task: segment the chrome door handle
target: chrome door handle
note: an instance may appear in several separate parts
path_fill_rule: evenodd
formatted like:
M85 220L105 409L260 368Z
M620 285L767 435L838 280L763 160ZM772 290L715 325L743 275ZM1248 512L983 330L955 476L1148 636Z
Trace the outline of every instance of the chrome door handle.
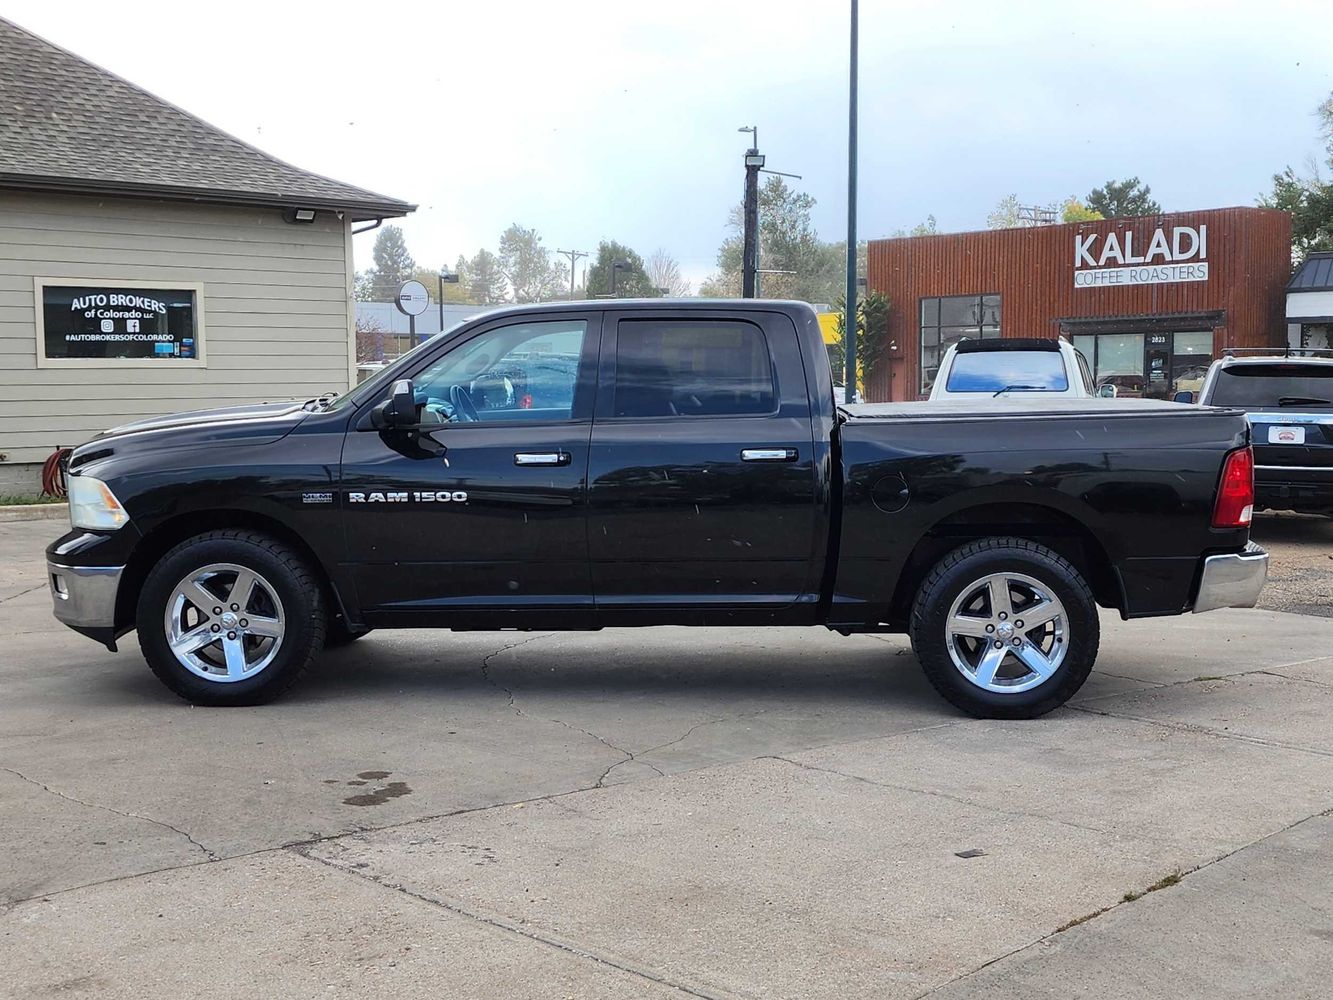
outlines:
M514 464L518 466L564 466L569 465L572 459L570 454L562 451L557 452L515 453L514 458Z
M791 462L796 460L798 456L797 450L793 448L747 448L741 450L741 460L745 462Z

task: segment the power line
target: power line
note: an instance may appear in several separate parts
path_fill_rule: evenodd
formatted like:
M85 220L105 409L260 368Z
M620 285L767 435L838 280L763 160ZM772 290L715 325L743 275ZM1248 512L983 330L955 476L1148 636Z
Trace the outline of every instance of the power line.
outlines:
M582 257L589 257L591 252L576 250L567 250L557 249L556 253L567 256L570 260L570 300L574 299L576 263L578 259Z

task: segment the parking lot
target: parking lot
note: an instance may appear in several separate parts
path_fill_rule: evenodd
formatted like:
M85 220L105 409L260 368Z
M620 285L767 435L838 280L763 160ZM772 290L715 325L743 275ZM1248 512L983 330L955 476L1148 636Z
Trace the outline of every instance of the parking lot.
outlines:
M1262 517L1254 535L1276 555L1264 609L1125 623L1107 616L1097 672L1070 706L1036 722L984 722L961 717L928 688L903 637L841 637L816 629L733 632L667 628L566 634L381 632L333 653L282 702L258 709L207 710L180 703L147 670L130 635L115 656L52 620L40 554L59 522L0 523L0 993L6 996L207 997L1160 997L1327 997L1333 952L1333 520Z

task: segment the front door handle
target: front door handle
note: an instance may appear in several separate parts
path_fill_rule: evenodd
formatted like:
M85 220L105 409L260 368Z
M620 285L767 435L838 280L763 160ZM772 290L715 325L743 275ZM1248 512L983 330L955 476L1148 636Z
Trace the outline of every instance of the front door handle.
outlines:
M745 462L791 462L796 461L798 454L797 449L791 448L747 448L741 450L741 460Z
M552 452L514 453L514 464L518 466L568 466L573 459L569 453L561 451Z

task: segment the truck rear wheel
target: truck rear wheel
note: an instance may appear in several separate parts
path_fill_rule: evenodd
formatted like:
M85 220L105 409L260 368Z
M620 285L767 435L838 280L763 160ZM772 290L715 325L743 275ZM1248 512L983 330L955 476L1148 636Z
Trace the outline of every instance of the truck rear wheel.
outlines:
M1099 644L1099 619L1091 590L1076 569L1056 552L1022 538L988 538L969 543L949 553L930 571L919 590L912 612L910 631L913 648L930 683L951 703L975 717L1011 719L1040 717L1063 704L1079 690L1091 672Z
M141 590L137 608L137 627L141 649L151 669L165 685L185 700L202 705L255 705L273 700L293 684L323 647L327 620L321 588L310 566L290 548L262 533L244 530L216 530L185 540L167 553L151 570Z

